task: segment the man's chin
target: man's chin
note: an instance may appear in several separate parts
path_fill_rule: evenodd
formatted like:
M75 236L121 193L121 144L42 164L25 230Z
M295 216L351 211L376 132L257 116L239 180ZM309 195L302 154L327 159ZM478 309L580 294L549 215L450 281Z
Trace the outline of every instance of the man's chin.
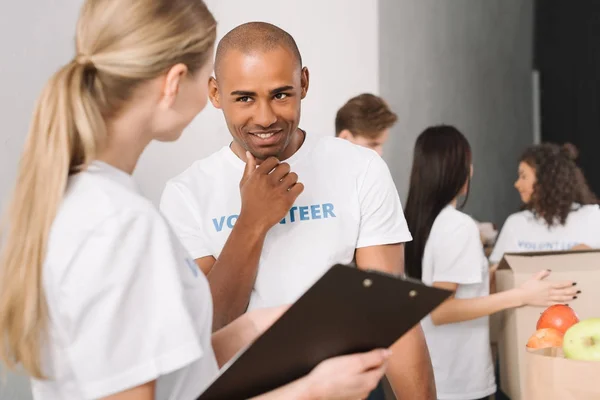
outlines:
M271 157L274 157L279 159L280 157L281 152L277 151L251 151L252 154L258 162L261 162Z
M273 146L258 148L249 148L250 153L254 156L257 161L263 161L271 157L274 157L279 159L282 154L284 150L283 146L279 145L280 146Z

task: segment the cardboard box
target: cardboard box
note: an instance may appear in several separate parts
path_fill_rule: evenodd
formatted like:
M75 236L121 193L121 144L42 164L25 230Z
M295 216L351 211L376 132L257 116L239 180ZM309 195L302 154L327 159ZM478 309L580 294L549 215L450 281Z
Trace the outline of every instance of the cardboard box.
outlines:
M576 312L581 320L592 317L600 317L600 289L600 250L589 251L543 252L506 254L501 262L496 275L497 291L503 291L518 287L541 269L549 269L553 271L549 279L554 281L571 280L577 282L577 288L583 292L577 299L568 303ZM529 400L524 396L526 346L529 337L535 332L537 321L541 313L546 308L525 306L517 309L508 310L498 314L494 326L498 331L491 334L498 337L500 384L502 391L513 400Z
M525 350L526 364L525 398L529 400L595 400L600 399L600 387L596 384L600 373L600 362L590 362L565 359L561 348L547 348L538 350Z

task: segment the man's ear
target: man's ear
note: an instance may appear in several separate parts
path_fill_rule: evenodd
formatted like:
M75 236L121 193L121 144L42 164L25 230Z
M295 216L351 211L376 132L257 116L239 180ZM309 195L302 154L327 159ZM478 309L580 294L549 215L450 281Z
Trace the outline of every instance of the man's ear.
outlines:
M351 142L354 142L354 136L348 129L344 129L337 135L339 138L347 140Z
M301 99L305 98L307 94L309 86L309 70L305 67L303 67L301 73Z
M217 81L214 77L210 77L208 84L209 85L208 90L208 95L211 102L215 108L220 109L221 107L220 93L218 87Z
M177 96L179 92L182 81L187 74L188 70L187 66L181 63L179 63L170 68L167 72L164 78L162 88L162 96L160 100L160 104L165 108L169 108L172 107L176 100Z

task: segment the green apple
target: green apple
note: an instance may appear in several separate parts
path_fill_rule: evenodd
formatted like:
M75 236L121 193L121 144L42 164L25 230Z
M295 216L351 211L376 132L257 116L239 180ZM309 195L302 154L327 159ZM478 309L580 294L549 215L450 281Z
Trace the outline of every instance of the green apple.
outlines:
M600 318L590 318L581 321L569 328L564 335L563 346L563 351L566 358L575 360L590 361L600 361Z

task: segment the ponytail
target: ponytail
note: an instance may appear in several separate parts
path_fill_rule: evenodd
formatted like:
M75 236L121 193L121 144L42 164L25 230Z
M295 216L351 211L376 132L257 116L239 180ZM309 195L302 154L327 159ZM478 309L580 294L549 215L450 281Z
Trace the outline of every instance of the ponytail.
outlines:
M76 58L57 72L47 84L37 102L18 173L16 187L9 206L0 255L0 360L10 368L21 364L31 377L44 379L42 352L48 332L48 309L44 292L43 269L51 227L60 207L70 174L83 170L104 146L107 134L105 120L116 118L139 84L158 77L175 65L183 62L191 73L199 70L211 57L216 34L215 19L201 0L114 0L100 1L86 0L80 12L76 36Z
M3 227L3 247L0 256L0 360L12 369L20 363L33 378L43 378L41 352L43 338L47 335L48 312L44 290L42 270L51 226L63 198L69 174L86 166L94 157L100 140L105 136L105 126L100 109L100 88L95 78L95 70L91 64L73 61L58 71L47 84L37 102L22 157L20 161L16 185L8 210L8 214Z

